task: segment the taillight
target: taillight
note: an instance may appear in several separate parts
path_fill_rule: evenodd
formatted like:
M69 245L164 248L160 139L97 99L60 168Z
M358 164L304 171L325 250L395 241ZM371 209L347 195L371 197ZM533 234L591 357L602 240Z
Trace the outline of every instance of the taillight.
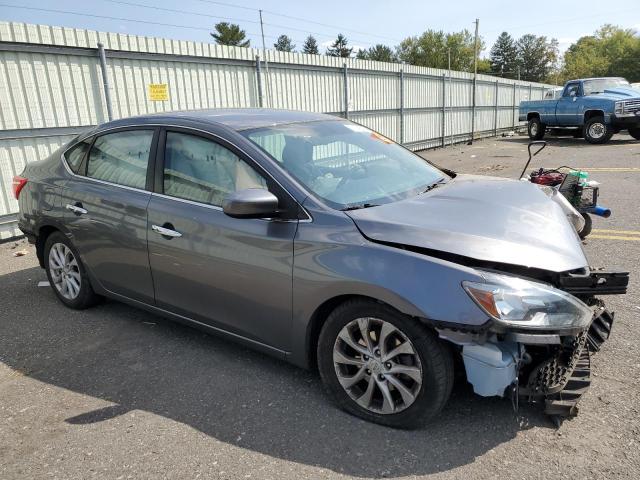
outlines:
M16 200L18 200L21 191L26 184L28 180L28 179L21 176L14 176L13 179L12 185L13 189L13 193Z

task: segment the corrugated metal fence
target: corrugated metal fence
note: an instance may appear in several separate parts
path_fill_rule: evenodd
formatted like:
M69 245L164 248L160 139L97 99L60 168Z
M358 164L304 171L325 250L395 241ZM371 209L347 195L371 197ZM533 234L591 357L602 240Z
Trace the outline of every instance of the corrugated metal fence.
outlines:
M26 163L46 157L85 128L107 121L108 112L98 48L99 43L105 45L106 69L113 117L118 118L161 111L226 107L269 107L324 112L348 117L416 150L468 140L471 136L472 116L475 112L475 138L493 135L517 125L517 106L521 100L542 98L546 86L478 75L476 108L472 107L473 79L472 74L405 65L268 51L265 63L260 50L49 26L0 22L0 239L20 234L15 225L16 203L11 192L12 175L20 173ZM149 84L167 84L168 98L163 101L150 100Z

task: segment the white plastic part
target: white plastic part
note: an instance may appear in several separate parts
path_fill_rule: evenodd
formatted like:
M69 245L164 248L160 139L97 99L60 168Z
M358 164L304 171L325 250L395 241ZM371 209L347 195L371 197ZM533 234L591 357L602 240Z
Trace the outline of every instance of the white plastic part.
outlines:
M520 357L520 345L514 342L502 342L498 344L492 343L465 345L462 352L467 378L472 385L475 393L481 396L496 396L503 397L507 388L517 380L517 364Z

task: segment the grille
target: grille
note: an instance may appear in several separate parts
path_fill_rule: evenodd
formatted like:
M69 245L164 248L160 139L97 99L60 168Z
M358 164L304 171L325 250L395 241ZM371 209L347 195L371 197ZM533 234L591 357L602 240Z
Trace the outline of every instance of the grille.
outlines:
M633 113L640 110L640 99L638 100L629 100L624 102L624 113Z

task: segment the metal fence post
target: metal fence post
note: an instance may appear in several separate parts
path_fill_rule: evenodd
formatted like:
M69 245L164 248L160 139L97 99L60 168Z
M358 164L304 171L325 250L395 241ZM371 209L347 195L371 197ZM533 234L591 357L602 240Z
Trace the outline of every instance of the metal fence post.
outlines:
M404 144L404 129L405 125L404 118L404 72L402 68L400 70L400 81L399 90L400 100L399 98L400 104L399 112L400 122L400 144Z
M529 96L528 100L532 101L532 84L530 84L529 87Z
M515 129L516 121L515 119L516 115L516 84L514 81L513 88L513 92L512 113L512 128Z
M499 82L496 78L495 87L495 105L494 126L494 136L497 136L498 126L499 103Z
M348 73L348 69L346 61L343 65L343 73L344 95L344 114L346 119L350 118L349 117L349 96Z
M107 110L108 119L109 121L113 120L113 114L111 101L110 88L108 78L107 70L106 57L104 47L102 43L97 43L98 50L100 63L102 75L103 87L105 95L105 99Z
M259 107L262 108L263 106L263 97L262 82L261 73L260 56L256 54L255 60L256 58L256 71L257 83L258 95Z
M469 142L470 146L473 143L475 131L476 104L477 79L477 75L474 75L472 86L473 89L472 94L472 108L471 131L471 138Z
M446 136L446 74L442 74L442 118L441 129L442 127L441 144L443 148L445 144Z

